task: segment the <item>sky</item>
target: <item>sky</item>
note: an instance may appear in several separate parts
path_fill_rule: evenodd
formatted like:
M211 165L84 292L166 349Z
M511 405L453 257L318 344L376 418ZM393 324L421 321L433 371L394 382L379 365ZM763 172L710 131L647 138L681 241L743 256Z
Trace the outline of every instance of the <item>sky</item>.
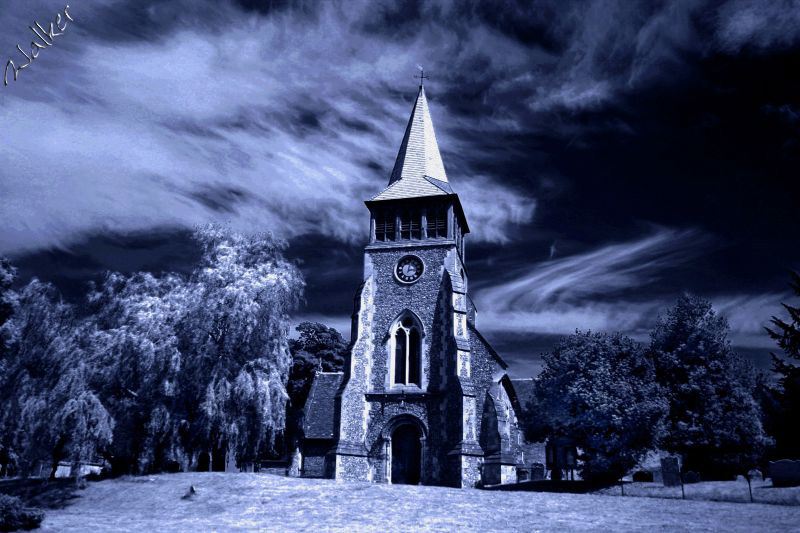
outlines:
M619 331L645 342L655 321L686 290L709 299L729 321L734 348L764 369L775 346L762 327L790 301L789 270L800 269L800 0L661 1L351 2L74 0L66 29L0 92L0 251L19 267L22 283L33 276L54 282L67 298L79 300L88 282L107 270L189 271L199 256L190 231L199 224L219 221L242 231L270 231L289 242L287 253L300 264L307 281L306 300L294 320L321 320L348 335L353 293L361 280L369 219L363 201L380 192L387 183L416 94L418 65L424 66L431 113L450 183L460 196L470 225L466 254L478 327L509 363L512 376L534 376L541 367L541 354L574 330ZM47 29L65 4L41 0L4 0L0 16L0 57L24 65L35 21Z

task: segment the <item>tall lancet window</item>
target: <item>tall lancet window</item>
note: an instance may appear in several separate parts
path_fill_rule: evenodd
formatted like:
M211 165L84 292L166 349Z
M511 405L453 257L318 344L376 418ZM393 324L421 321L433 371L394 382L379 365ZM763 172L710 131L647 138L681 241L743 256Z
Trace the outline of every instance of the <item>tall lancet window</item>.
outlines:
M410 316L406 316L395 325L393 336L394 371L393 384L409 385L414 384L421 387L421 340L420 327L416 320Z

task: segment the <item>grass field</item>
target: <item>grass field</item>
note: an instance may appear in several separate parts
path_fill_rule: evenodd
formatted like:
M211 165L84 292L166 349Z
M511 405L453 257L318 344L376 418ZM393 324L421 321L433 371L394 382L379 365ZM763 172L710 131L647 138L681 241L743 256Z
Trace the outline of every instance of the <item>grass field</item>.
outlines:
M64 508L48 511L41 530L51 532L91 531L95 532L206 531L391 531L649 531L800 531L800 507L644 498L623 498L593 494L589 495L524 492L497 492L429 487L396 486L287 478L264 474L184 473L115 479L92 483ZM198 493L191 499L181 499L191 484Z

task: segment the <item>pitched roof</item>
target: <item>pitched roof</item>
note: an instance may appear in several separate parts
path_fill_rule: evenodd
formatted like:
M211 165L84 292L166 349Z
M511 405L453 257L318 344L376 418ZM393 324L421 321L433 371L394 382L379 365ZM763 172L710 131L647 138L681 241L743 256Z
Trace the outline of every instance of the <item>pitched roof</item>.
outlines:
M470 342L478 342L482 344L484 348L500 365L503 369L507 369L508 365L505 361L494 349L473 324L467 321L467 330L473 334L469 336Z
M334 408L335 396L343 378L343 372L323 372L317 371L304 409L303 431L306 439L330 439L334 437L335 421L335 413Z
M392 183L383 191L369 200L371 201L390 200L408 198L443 195L451 194L452 190L446 182L442 182L425 176L417 177L406 177ZM444 184L448 187L446 188L440 184Z
M435 134L424 89L420 87L388 185L387 189L370 200L374 201L453 194L448 182Z
M510 380L515 390L521 406L525 410L528 402L534 398L534 380L530 377L525 379L512 379Z

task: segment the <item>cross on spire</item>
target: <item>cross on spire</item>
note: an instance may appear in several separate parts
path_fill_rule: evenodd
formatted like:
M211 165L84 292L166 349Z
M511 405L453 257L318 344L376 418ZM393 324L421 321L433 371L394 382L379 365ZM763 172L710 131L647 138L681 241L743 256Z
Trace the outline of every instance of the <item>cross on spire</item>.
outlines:
M428 79L429 77L424 75L424 70L420 65L419 69L420 71L420 75L416 75L413 77L421 79L420 80L420 88L423 87L424 83L424 79Z

